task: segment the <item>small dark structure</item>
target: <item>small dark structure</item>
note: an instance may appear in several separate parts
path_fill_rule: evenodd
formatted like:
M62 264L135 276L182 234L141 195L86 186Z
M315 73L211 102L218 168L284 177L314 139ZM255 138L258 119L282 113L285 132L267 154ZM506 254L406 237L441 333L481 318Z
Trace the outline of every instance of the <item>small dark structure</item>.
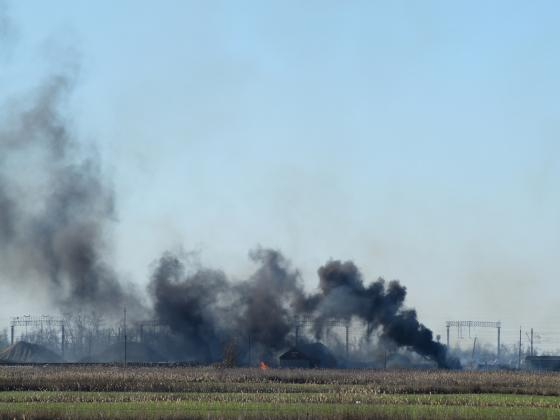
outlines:
M530 369L542 370L553 371L560 371L560 356L527 356L525 360L526 362L526 366Z
M45 347L40 345L19 341L0 352L0 363L62 363L63 359L57 354Z
M314 367L311 359L305 354L298 349L294 347L283 354L279 357L280 363L280 367L287 368L309 368Z
M312 343L310 344L301 344L290 349L279 357L280 367L287 368L333 368L337 367L337 360L327 347L320 343Z

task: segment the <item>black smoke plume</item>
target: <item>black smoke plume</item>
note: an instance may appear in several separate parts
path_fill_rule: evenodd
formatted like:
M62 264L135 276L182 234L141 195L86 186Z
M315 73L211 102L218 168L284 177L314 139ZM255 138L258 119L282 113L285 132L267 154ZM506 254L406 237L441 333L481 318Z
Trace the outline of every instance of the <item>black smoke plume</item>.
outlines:
M306 295L302 287L299 273L291 268L289 263L279 252L260 248L249 255L259 265L252 277L240 282L230 282L223 272L199 268L189 271L189 267L177 257L169 254L163 256L155 269L150 285L156 315L187 343L192 355L207 361L218 360L225 342L240 337L265 353L286 348L292 344L294 325L303 318L312 320L317 338L321 337L327 322L360 320L367 325L366 334L370 335L378 330L383 340L389 340L400 347L405 347L436 362L441 367L453 367L455 362L448 360L445 347L433 340L432 332L417 321L416 312L403 306L407 290L396 281L386 282L380 279L366 286L357 267L351 262L330 261L319 269L319 293Z
M225 300L231 292L231 287L224 274L219 271L204 269L191 273L186 272L185 263L175 256L167 253L160 260L158 265L153 274L150 289L154 298L154 310L161 322L170 327L171 331L183 338L186 346L184 352L194 358L208 362L219 359L219 354L223 338L229 335L229 328L221 323L229 321L226 312L229 305L224 306L220 303Z
M224 344L230 340L241 338L240 343L249 343L265 352L280 350L289 344L288 336L292 331L295 320L295 303L304 297L298 272L291 269L288 262L277 251L258 249L249 255L258 264L258 268L254 274L246 280L234 283L228 280L224 272L202 268L192 269L187 262L171 254L165 254L159 261L154 271L149 288L154 299L154 310L159 320L168 325L173 332L183 338L191 356L200 360L211 361L219 360Z
M357 318L367 324L367 335L380 328L381 338L388 339L401 347L406 347L425 357L432 359L441 367L449 367L456 362L448 360L446 352L446 347L434 340L432 331L417 321L417 315L415 309L407 309L403 307L407 289L397 281L386 282L381 278L365 286L359 269L351 262L331 261L318 269L320 293L310 297L308 301L312 304L310 311L315 321L315 330L317 335L322 334L324 322L330 320L344 320L349 322L353 318Z

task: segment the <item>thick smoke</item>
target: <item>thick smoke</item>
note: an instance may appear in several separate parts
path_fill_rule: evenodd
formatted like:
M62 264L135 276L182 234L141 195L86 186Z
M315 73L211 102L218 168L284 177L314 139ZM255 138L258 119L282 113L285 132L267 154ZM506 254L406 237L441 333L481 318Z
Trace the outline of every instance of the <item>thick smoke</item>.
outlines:
M219 360L224 343L235 337L242 339L265 352L283 349L293 343L292 335L295 323L304 318L312 321L316 335L320 338L328 322L360 320L367 325L367 336L378 330L382 340L389 340L401 347L406 347L444 367L450 367L444 346L434 341L430 330L418 322L415 311L403 307L407 290L396 281L386 282L380 279L366 286L357 267L351 262L330 261L319 269L319 293L307 296L303 290L299 273L291 268L287 260L278 251L259 249L249 255L259 265L254 274L246 280L234 283L229 281L223 272L197 268L187 274L187 266L178 258L168 254L161 258L153 274L150 287L154 298L156 315L189 344L191 353L195 358L205 354L205 361Z
M225 343L233 339L239 339L241 346L250 344L264 352L283 349L289 344L288 338L295 321L295 303L304 297L298 273L290 268L289 264L277 251L259 249L251 253L251 257L258 265L256 272L247 280L234 283L229 281L223 272L201 268L191 269L186 262L170 254L165 254L159 261L151 279L150 290L154 300L154 310L160 321L169 326L172 331L183 338L191 357L208 361L219 360Z
M222 272L203 269L187 274L185 264L178 258L170 254L166 254L161 258L152 278L150 289L154 297L154 309L160 320L174 332L184 339L186 345L185 352L199 360L210 361L218 359L223 338L227 336L229 329L221 323L228 321L226 311L227 307L220 304L231 292L231 287Z
M75 80L72 73L64 72L49 77L27 97L4 105L0 125L0 276L5 279L42 287L61 310L94 311L115 318L125 304L137 317L148 314L133 293L122 287L115 272L107 260L108 238L115 215L114 194L103 178L99 162L95 154L85 154L76 140L63 110ZM316 337L320 338L329 322L359 320L367 325L367 338L376 331L383 339L410 349L447 367L446 348L434 341L430 330L418 322L415 311L403 307L407 290L395 281L387 283L380 279L366 286L357 267L351 262L331 261L319 269L319 287L317 293L309 295L304 292L300 275L279 252L260 248L249 255L258 267L252 276L232 283L223 272L189 265L187 260L165 253L154 270L149 286L156 317L174 333L176 354L210 362L220 360L226 343L236 342L244 355L254 352L265 357L292 345L295 325L303 319L312 322ZM11 24L0 4L0 44L11 36Z
M0 273L3 278L21 282L35 282L51 293L51 297L62 310L93 310L109 314L113 311L121 311L122 306L129 299L129 305L136 306L136 300L127 297L110 266L105 262L106 238L109 226L115 218L114 195L103 180L96 154L85 155L80 152L79 144L73 137L62 111L66 99L73 85L73 75L62 73L48 78L29 96L4 106L4 118L0 124Z
M246 326L248 333L253 341L271 349L278 350L285 346L288 335L293 331L294 319L297 302L305 298L299 273L291 268L287 260L277 251L260 248L250 254L251 259L258 264L258 268L248 281L241 283L236 289L240 297L238 304L242 308L240 320L240 325Z
M322 334L324 322L330 320L345 320L349 323L352 318L357 318L367 324L367 334L371 334L374 330L381 329L381 338L387 338L399 346L407 347L419 354L435 361L440 366L447 366L446 348L438 342L434 341L432 331L418 322L415 310L403 308L403 304L406 296L406 289L397 281L386 282L381 278L365 287L361 274L356 266L351 262L331 261L318 269L320 292L309 299L312 305L311 313L315 320L315 330L317 335Z

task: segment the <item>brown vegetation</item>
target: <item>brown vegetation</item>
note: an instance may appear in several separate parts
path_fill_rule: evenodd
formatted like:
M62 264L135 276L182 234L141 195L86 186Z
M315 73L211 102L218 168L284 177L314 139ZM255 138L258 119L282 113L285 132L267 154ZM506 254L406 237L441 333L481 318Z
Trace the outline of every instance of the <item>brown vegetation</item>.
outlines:
M269 369L264 371L257 368L223 369L207 367L131 367L126 369L116 366L63 366L48 365L44 366L0 366L0 391L19 390L86 391L141 391L164 392L252 392L256 390L260 392L331 392L350 391L355 388L378 394L408 394L493 393L541 395L560 395L560 374L504 371L482 372L433 370L422 371L412 370L313 370L295 369L291 370Z

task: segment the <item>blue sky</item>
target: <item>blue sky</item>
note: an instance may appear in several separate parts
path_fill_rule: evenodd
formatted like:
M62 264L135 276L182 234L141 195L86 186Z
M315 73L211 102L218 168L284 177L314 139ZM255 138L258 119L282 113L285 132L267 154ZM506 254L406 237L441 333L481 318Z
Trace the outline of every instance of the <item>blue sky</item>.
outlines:
M198 250L203 261L241 277L252 270L246 253L258 244L281 249L302 271L309 290L316 285L315 269L329 258L353 259L369 278L398 278L409 288L408 302L432 328L440 329L446 319L499 319L513 329L520 325L551 329L558 321L560 226L559 166L560 28L560 3L552 1L274 1L20 1L8 2L16 42L0 56L0 95L7 97L36 85L48 72L67 61L79 63L79 80L71 102L73 125L81 141L97 144L116 191L119 219L115 227L115 263L124 278L145 285L151 262L165 249Z

